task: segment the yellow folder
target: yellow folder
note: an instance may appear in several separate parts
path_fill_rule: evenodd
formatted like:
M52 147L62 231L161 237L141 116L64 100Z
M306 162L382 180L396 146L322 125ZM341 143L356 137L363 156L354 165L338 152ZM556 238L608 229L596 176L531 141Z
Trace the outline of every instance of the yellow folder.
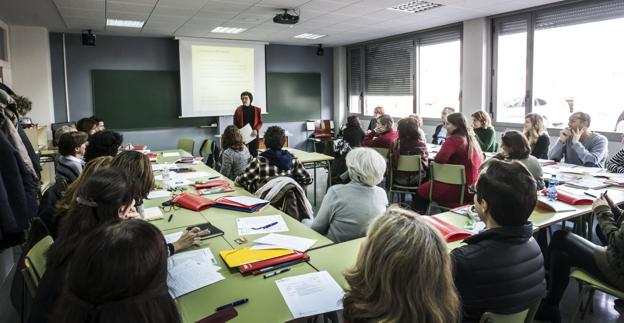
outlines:
M289 249L268 249L252 250L251 247L238 248L240 249L225 250L220 252L220 255L227 265L231 268L240 266L246 264L287 255L294 253L294 251Z

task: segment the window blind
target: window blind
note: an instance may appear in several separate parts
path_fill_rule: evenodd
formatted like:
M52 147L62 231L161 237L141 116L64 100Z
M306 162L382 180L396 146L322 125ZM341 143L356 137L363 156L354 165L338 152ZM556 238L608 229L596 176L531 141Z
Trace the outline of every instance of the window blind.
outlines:
M505 21L498 22L496 25L496 30L499 35L507 35L519 33L527 32L527 28L528 24L527 20L524 18L519 20Z
M448 42L461 40L462 36L462 32L461 28L452 28L425 34L421 36L418 40L419 44L424 46L431 45Z
M349 49L348 53L349 63L349 96L359 96L362 92L362 59L361 48L355 48Z
M366 91L368 95L390 96L397 95L412 95L413 91L413 73L414 51L414 42L410 39L405 40L397 40L384 43L370 44L366 46L365 67Z
M609 1L602 1L576 4L552 9L539 12L536 15L536 22L535 29L541 29L554 28L578 24L589 23L593 22L619 18L624 18L624 1L618 0L611 0Z

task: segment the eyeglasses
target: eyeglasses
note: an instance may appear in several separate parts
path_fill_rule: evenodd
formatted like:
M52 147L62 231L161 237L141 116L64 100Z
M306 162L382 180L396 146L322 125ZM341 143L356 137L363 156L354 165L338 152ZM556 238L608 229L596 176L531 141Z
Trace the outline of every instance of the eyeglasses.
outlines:
M169 212L177 210L181 209L180 208L180 206L173 204L172 205L162 206L162 205L158 207L161 209L165 212Z
M477 191L474 185L470 185L469 187L468 185L468 190L469 194L475 195L476 193L477 195Z

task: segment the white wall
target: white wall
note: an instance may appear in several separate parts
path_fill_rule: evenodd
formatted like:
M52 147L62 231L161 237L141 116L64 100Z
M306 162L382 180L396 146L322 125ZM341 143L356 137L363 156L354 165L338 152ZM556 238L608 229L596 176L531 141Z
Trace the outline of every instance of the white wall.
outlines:
M346 123L348 105L347 107L347 65L346 58L347 60L346 47L337 47L333 49L333 89L334 93L333 112L333 118L336 129L339 129L342 124Z
M462 111L467 117L477 110L486 109L487 105L487 63L488 27L489 23L487 18L479 18L463 22L463 50L462 54L463 60L462 65Z
M9 30L11 70L12 78L12 89L18 94L29 98L33 103L31 112L27 116L31 117L34 122L44 126L54 122L51 70L49 39L49 34L46 28L41 27L23 26L10 26Z
M5 30L5 48L7 57L7 60L0 60L0 66L2 69L2 82L11 87L12 83L10 57L11 53L10 52L10 43L9 38L10 32L9 27L4 21L0 20L0 27Z

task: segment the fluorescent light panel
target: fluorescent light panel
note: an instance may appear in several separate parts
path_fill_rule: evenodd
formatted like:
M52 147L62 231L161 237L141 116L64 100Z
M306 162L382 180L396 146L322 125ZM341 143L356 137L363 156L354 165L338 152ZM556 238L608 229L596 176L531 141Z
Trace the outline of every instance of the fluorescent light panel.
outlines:
M125 20L115 19L107 19L107 26L125 27L132 28L140 28L144 25L144 21Z
M246 28L228 27L217 27L210 31L214 33L219 33L236 34L240 33L246 30Z
M315 34L305 33L303 34L299 34L301 35L294 36L294 38L307 39L316 39L327 36L325 35Z
M412 1L402 4L397 5L386 9L410 13L414 13L432 9L443 5L431 2L416 0L417 1Z

